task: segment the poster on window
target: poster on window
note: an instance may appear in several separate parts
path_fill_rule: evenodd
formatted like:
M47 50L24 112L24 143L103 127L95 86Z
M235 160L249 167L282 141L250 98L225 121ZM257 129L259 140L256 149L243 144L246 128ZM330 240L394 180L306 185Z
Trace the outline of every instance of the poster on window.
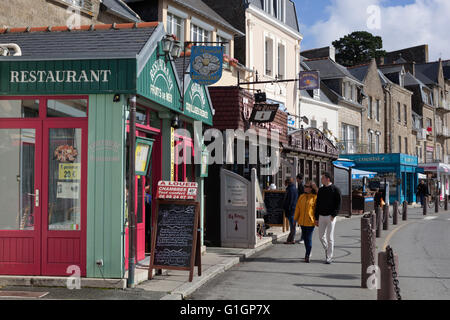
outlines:
M191 49L190 74L192 81L200 85L208 86L213 84L217 82L221 79L222 75L223 55L223 46L193 46Z
M80 193L80 183L76 182L58 182L57 185L57 198L60 199L79 199Z

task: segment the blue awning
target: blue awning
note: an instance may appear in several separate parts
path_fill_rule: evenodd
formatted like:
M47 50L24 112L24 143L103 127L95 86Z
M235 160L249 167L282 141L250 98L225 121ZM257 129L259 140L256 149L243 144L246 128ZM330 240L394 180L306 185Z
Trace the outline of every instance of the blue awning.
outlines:
M349 168L357 166L353 160L340 158L335 161L333 161L333 164L336 166Z
M352 172L352 179L361 179L364 177L370 178L374 178L377 173L376 172L372 172L355 169L353 169Z

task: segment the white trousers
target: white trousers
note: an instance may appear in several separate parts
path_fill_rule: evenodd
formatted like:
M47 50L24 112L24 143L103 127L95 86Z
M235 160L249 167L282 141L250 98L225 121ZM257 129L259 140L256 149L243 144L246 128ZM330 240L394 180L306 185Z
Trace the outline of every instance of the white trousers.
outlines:
M336 221L336 216L331 222L331 216L323 216L319 215L319 237L325 251L326 251L326 257L328 262L333 258L334 248L334 232Z

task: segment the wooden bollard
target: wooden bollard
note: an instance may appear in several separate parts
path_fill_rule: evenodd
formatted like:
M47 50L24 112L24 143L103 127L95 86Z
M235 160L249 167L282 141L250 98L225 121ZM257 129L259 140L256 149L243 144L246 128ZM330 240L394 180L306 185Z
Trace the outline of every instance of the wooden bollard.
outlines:
M381 237L381 224L382 220L381 213L381 209L382 208L378 207L376 209L376 237L379 238Z
M428 197L426 196L424 196L423 210L423 214L424 216L427 215L428 201Z
M397 300L397 297L394 288L393 280L392 269L387 262L387 252L379 252L378 257L378 264L380 271L380 289L377 290L377 300ZM396 267L396 271L398 274L398 257L394 252L394 259Z
M409 202L405 201L403 203L402 219L403 221L407 221L407 217L408 203Z
M383 230L388 230L389 228L389 205L385 204L384 208L383 209Z
M448 197L447 193L444 197L444 210L447 211L448 211Z
M370 275L367 271L370 266L375 264L375 253L376 255L375 246L375 236L374 224L372 224L373 218L372 220L373 214L369 214L362 217L361 222L361 288L367 288L367 281Z
M393 225L397 225L398 223L398 211L399 203L398 201L394 201L393 208Z
M439 206L440 194L436 194L435 199L435 213L439 213Z

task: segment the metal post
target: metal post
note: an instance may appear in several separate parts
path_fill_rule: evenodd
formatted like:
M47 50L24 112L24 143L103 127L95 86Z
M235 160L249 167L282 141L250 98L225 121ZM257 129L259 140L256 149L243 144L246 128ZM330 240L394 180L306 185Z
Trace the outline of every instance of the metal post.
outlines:
M403 205L402 220L405 221L407 221L407 217L408 203L409 202L405 201L404 200Z
M376 236L378 239L381 235L381 221L382 223L381 209L382 208L378 207L376 209Z
M447 193L444 197L444 210L447 211L448 211L448 197Z
M367 281L370 275L367 272L369 267L375 264L375 235L374 224L372 224L373 219L371 218L375 215L372 213L364 216L361 220L361 288L367 288Z
M427 215L428 201L428 196L424 196L423 210L423 214L424 216Z
M379 252L378 257L378 265L380 269L380 289L377 290L377 300L397 300L396 294L394 289L392 269L387 262L387 252ZM394 254L395 265L398 266L398 255Z
M438 213L439 211L439 206L440 194L438 193L436 193L435 198L435 213Z
M398 223L398 214L399 202L397 201L395 201L393 205L393 225L397 225Z
M136 129L136 96L132 96L130 99L130 109L129 132L129 182L128 205L128 211L129 246L128 271L127 288L134 288L135 268L135 241L136 237L135 196L135 151Z
M389 205L385 204L384 208L383 209L383 230L388 230L389 228Z

